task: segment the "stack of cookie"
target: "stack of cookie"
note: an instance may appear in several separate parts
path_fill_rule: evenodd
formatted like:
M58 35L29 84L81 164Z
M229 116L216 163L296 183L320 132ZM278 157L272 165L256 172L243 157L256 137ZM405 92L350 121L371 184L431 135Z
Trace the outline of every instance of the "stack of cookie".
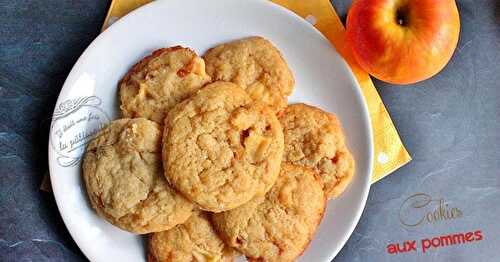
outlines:
M148 261L231 261L241 253L252 261L293 261L305 250L322 218L328 198L334 198L342 193L354 175L354 160L346 145L341 125L335 116L320 109L303 104L287 105L287 98L292 92L294 84L293 75L280 53L269 41L259 37L252 37L213 47L201 58L192 50L178 46L158 50L135 65L119 83L120 108L124 118L112 122L97 134L87 147L83 162L83 176L91 204L100 216L122 229L139 234L149 234Z

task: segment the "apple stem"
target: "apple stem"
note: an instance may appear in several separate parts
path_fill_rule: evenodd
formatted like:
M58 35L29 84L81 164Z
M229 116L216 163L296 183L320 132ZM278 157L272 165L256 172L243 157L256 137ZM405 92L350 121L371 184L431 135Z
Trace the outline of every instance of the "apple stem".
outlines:
M396 12L396 22L401 26L405 26L407 22L406 20L407 20L408 11L406 6L404 6L399 8L398 8Z

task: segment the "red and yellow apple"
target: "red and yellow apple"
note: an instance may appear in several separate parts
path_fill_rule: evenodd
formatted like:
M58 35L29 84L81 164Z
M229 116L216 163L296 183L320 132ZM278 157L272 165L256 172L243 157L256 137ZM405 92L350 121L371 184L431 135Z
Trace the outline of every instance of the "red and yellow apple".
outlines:
M395 84L409 84L421 81L431 77L441 71L451 58L458 42L460 27L458 10L454 0L355 0L348 14L346 28L346 38L356 60L364 70L380 80Z

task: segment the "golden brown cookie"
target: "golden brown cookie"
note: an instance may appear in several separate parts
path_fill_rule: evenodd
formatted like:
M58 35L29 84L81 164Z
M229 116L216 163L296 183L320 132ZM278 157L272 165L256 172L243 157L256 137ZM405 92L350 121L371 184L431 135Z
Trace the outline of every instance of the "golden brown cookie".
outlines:
M232 210L212 215L214 225L220 236L228 245L234 247L242 253L251 261L292 261L303 253L311 240L323 216L326 204L326 196L322 188L322 183L313 170L303 167L283 163L279 177L273 187L264 197L257 197L244 205Z
M355 172L355 163L353 157L345 143L345 137L339 121L334 115L315 107L304 104L294 104L287 107L279 118L282 125L285 138L285 152L282 160L295 164L312 168L319 173L324 185L324 189L329 198L338 197L345 189L352 179Z
M233 261L238 254L234 249L227 246L218 236L213 228L208 216L204 211L195 211L191 217L186 222L167 231L160 232L151 234L149 239L148 252L148 262L186 262L197 261L202 262L206 261L217 262L228 262Z
M263 195L269 190L278 176L283 152L283 134L280 124L273 112L266 106L259 102L253 102L246 92L235 84L228 82L215 82L201 89L197 94L178 105L170 112L166 120L163 143L163 162L166 167L165 175L170 183L187 198L196 203L201 209L214 212L219 212L231 209L243 204L258 194Z
M206 74L204 61L191 49L175 46L176 47L165 48L154 51L151 55L144 58L131 69L119 83L119 92L121 104L120 108L123 116L130 118L143 117L162 124L167 113L174 105L188 97L194 93L200 88L210 81L210 77Z
M204 56L207 67L207 73L215 80L231 81L243 87L250 95L254 100L261 101L268 105L276 112L286 107L287 101L287 97L292 93L294 84L294 78L292 73L278 49L272 45L272 43L261 37L251 37L219 45L207 51Z
M192 213L193 205L168 185L164 177L161 159L161 128L157 123L141 118L136 119L121 119L112 122L97 134L87 147L83 161L83 177L91 204L98 214L114 225L131 232L141 234L167 230L187 220Z

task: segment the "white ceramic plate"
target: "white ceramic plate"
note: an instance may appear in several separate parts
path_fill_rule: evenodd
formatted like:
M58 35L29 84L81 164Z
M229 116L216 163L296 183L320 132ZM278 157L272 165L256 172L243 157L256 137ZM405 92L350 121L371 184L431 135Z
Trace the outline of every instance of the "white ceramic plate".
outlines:
M342 121L347 137L348 143L358 164L355 177L345 193L338 200L330 201L319 229L300 261L330 261L343 246L357 224L365 204L369 189L373 149L369 115L358 85L347 65L327 40L313 27L304 20L291 12L267 1L239 1L227 0L213 1L183 0L154 1L122 18L98 37L81 56L70 73L59 95L52 123L49 141L49 163L53 191L62 217L73 238L86 256L92 261L145 261L145 249L142 237L125 232L100 219L89 205L80 176L80 159L85 145L95 132L108 122L118 117L117 82L135 62L157 48L175 45L189 46L202 55L210 47L223 42L253 35L259 35L269 39L280 49L293 72L296 80L295 90L289 102L303 102L321 107L325 110L336 113Z

